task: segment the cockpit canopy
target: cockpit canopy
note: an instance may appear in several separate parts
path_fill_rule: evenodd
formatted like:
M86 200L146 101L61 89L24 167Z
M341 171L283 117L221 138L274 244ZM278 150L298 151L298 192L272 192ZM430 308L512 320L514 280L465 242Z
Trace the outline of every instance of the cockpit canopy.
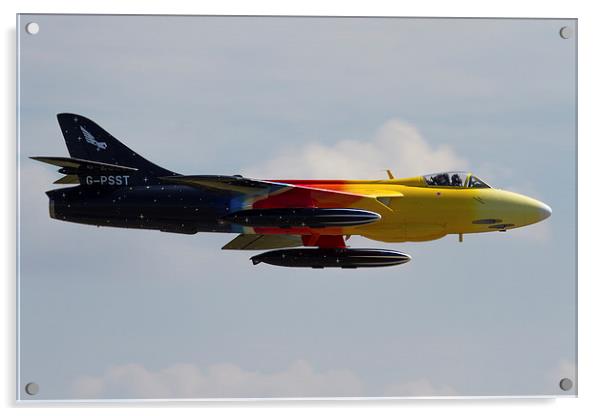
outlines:
M458 171L459 172L447 172L425 175L423 178L428 186L447 187L479 188L490 188L490 186L471 173Z

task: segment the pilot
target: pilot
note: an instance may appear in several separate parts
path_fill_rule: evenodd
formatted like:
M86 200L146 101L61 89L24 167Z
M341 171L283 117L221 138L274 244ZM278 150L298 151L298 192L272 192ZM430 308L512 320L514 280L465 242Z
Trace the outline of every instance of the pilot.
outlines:
M436 176L436 184L440 186L449 186L449 176L446 174L441 174Z
M454 186L462 186L462 182L459 175L457 174L453 174L451 178L451 185Z

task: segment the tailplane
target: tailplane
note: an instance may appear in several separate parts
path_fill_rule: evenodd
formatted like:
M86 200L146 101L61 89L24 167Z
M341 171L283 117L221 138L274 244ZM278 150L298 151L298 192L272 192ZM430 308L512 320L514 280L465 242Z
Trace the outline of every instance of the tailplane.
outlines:
M133 168L150 177L168 176L176 174L147 160L126 146L93 121L80 115L68 113L57 114L57 118L69 152L72 158L81 160L99 162L103 164Z

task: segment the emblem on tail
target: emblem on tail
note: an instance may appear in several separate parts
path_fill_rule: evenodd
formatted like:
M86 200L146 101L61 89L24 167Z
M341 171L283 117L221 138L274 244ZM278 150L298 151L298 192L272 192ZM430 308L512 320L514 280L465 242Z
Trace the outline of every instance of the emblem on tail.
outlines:
M106 150L107 146L107 142L100 142L96 140L94 136L90 133L82 126L80 126L80 128L86 141L87 142L97 147L97 151L101 150Z

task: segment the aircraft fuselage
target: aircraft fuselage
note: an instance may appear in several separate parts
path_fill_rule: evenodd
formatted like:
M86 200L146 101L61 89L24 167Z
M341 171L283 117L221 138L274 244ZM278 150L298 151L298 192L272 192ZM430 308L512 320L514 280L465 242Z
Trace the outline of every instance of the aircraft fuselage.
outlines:
M70 157L34 156L35 160L59 167L62 175L54 184L75 186L48 191L50 216L59 220L99 226L157 230L175 233L194 234L200 232L236 233L240 234L221 248L228 250L273 250L251 257L253 264L264 263L289 267L338 267L345 268L390 266L408 262L412 258L408 254L382 249L351 248L347 244L348 236L357 235L384 242L429 241L451 234L462 234L503 231L536 223L550 216L552 210L544 203L519 194L492 188L470 172L445 172L396 180L390 170L385 180L270 180L246 178L239 175L183 175L164 168L140 156L90 119L77 114L61 113L57 117Z
M426 241L440 238L448 234L462 234L501 231L534 223L546 218L550 212L548 207L540 202L522 195L492 188L478 189L425 188L392 183L384 185L382 181L343 184L339 181L310 181L305 186L341 190L343 186L346 192L369 195L395 192L400 195L382 198L366 207L364 198L350 203L345 207L370 210L380 214L381 220L370 224L347 227L328 227L320 230L321 234L344 235L360 235L374 240L390 242ZM224 217L243 208L243 201L227 192L206 190L184 185L159 184L119 186L114 174L102 184L98 183L48 191L51 218L90 225L158 230L191 234L202 232L240 233L255 231L239 224L223 221ZM312 234L312 229L301 227L278 228L262 227L259 233ZM266 198L251 204L248 208L272 208Z

